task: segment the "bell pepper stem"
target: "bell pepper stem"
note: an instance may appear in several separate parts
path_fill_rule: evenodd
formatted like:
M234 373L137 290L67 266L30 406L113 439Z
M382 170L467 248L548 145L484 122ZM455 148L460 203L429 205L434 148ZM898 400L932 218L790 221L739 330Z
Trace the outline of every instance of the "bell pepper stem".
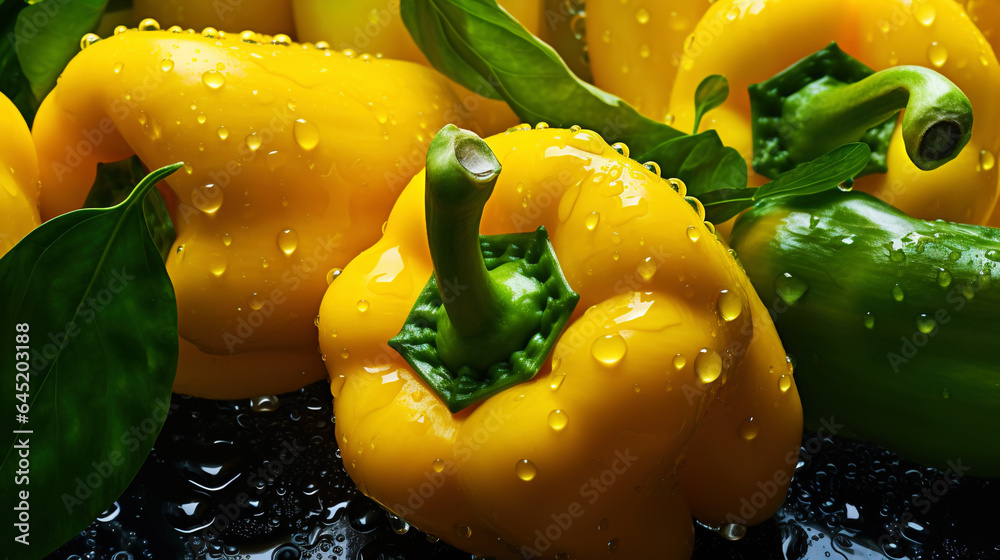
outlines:
M843 85L831 79L817 81L788 98L781 118L786 132L784 141L794 161L809 161L842 144L858 140L866 130L884 121L900 110L905 109L902 125L902 134L908 156L919 169L926 170L935 169L954 158L970 139L973 121L972 106L965 94L954 84L942 75L929 69L915 66L898 66L881 71L855 83Z
M502 295L488 272L480 246L479 228L484 206L492 192L502 167L487 144L473 133L448 124L433 140L428 151L425 205L428 241L442 300L452 325L464 337L475 338L490 332L503 317Z

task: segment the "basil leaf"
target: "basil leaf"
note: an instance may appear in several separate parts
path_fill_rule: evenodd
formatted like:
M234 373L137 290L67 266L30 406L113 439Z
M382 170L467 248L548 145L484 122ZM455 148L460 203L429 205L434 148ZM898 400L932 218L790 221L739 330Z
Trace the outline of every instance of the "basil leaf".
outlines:
M871 153L870 147L864 143L858 142L842 145L812 161L780 174L775 180L760 187L750 188L738 188L726 187L697 195L705 208L707 222L722 223L734 217L741 212L766 199L809 195L825 191L853 178L865 168Z
M10 521L0 524L0 539L13 558L40 558L77 533L115 501L141 467L166 417L178 355L177 312L173 287L140 213L140 202L158 181L181 167L175 164L150 173L123 203L109 209L81 209L55 218L37 227L0 260L0 318L0 358L9 372L7 389L0 391L0 500L3 511L12 512L24 500L29 508L30 531L27 546L14 540L23 532ZM27 377L15 377L21 363L29 364ZM18 462L27 454L28 468Z
M657 145L685 134L662 123L645 117L622 100L579 79L552 48L532 35L493 0L401 0L401 11L403 19L415 41L435 68L465 87L487 97L505 100L522 121L533 123L545 122L553 126L566 128L575 125L594 130L610 143L620 141L627 142L633 154L642 155Z
M811 161L781 174L772 181L760 187L754 195L754 201L791 195L800 196L822 192L858 175L868 163L872 149L865 143L855 142L842 145Z
M18 15L14 33L9 39L12 43L22 70L31 86L31 90L37 99L42 99L54 86L59 75L73 56L80 50L80 37L96 28L108 0L40 0L24 8Z
M83 208L107 208L118 204L127 198L136 183L147 174L137 155L123 160L111 163L98 163L95 181L84 203ZM177 237L165 202L158 189L152 188L143 200L143 215L151 237L165 262Z
M663 176L679 178L686 183L689 196L698 196L708 191L727 188L746 188L748 175L747 164L736 149L723 145L716 131L709 130L696 135L684 136L664 142L643 155L641 160L652 160L657 162L663 171Z
M698 197L705 209L706 220L715 224L721 224L733 218L741 212L754 206L753 195L758 188L726 188L712 191Z
M704 114L721 105L728 97L730 91L728 81L724 75L710 75L703 80L696 89L695 96L695 117L693 134L697 134L700 122Z

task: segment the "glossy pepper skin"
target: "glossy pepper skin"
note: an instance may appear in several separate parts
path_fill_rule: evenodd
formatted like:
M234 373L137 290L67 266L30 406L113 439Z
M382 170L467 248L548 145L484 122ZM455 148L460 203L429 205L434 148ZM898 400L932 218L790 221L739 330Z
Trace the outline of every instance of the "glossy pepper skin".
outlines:
M286 34L295 38L295 30L292 7L292 0L219 0L215 1L193 0L134 0L132 4L133 23L136 24L145 18L154 18L165 27L175 25L188 28L214 27L220 30L240 33L245 30L253 30L259 33L272 34Z
M844 426L840 434L874 442L912 460L943 469L958 460L977 476L1000 476L1000 447L995 436L1000 429L1000 378L994 351L1000 307L1000 292L995 284L1000 273L1000 229L916 219L867 194L836 192L779 204L760 204L738 219L731 237L763 301L773 302L778 332L798 363L797 378L809 426L831 417Z
M42 168L42 215L49 217L80 207L93 181L97 162L119 160L136 153L148 169L183 160L186 166L165 181L179 200L174 221L178 239L166 265L177 295L180 321L181 355L175 391L211 398L241 398L290 391L322 377L325 371L316 350L314 320L329 275L375 241L396 196L422 165L427 142L460 105L444 79L430 70L410 63L349 56L287 43L287 38L252 35L253 45L232 34L222 38L184 32L128 31L89 46L69 63L58 85L39 110L33 132Z
M337 50L349 49L359 53L380 54L385 58L403 60L431 66L411 37L402 19L399 0L352 0L348 2L333 2L326 0L293 0L296 28L301 41L324 41ZM505 102L480 96L453 82L449 82L466 108L465 119L476 124L482 134L492 134L518 123L517 118ZM531 33L538 33L544 22L542 18L541 0L506 0L500 4L522 23Z
M725 1L713 3L693 33L704 38L687 48L673 86L670 112L677 116L675 127L688 131L694 121L691 100L700 81L709 74L725 74L733 93L721 107L708 113L701 128L716 128L725 144L734 147L750 162L752 142L748 85L766 80L805 56L826 47L830 41L875 71L903 65L924 66L944 75L968 96L976 116L971 141L957 158L936 170L924 172L910 161L898 125L887 158L888 173L859 177L853 188L869 192L915 217L983 224L991 213L998 194L998 169L993 163L1000 147L1000 136L994 123L1000 122L1000 106L994 93L1000 89L1000 67L987 41L953 0L929 0L914 2L899 0L820 0L811 3L791 0ZM751 172L750 186L762 184L766 179Z
M801 409L781 343L740 267L687 201L654 173L615 151L589 130L521 129L487 139L503 169L482 214L481 235L529 232L544 224L564 275L581 299L546 364L533 379L509 388L455 415L386 342L396 335L434 268L427 239L424 174L418 175L397 200L382 240L353 260L326 293L320 312L320 343L332 381L338 438L346 469L363 492L419 528L471 553L498 557L603 558L613 551L623 558L687 558L693 541L691 514L709 524L756 524L771 515L782 501L797 458L801 431ZM778 489L773 496L762 494L758 482Z
M0 152L0 215L0 258L29 232L40 224L38 204L38 166L34 147L28 127L18 110L10 100L0 94L0 128L4 133L4 145Z
M586 41L594 85L618 96L649 117L672 125L674 117L669 112L672 84L681 63L686 43L702 16L711 4L708 0L662 0L623 4L620 0L586 0ZM691 98L685 98L682 102L691 103Z

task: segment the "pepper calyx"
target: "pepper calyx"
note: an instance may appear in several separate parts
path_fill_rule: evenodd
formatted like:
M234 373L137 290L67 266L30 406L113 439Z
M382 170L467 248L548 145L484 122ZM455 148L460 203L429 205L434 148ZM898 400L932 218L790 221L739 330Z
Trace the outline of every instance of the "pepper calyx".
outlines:
M516 384L529 380L540 370L579 300L563 274L544 226L534 232L479 236L479 227L483 209L501 169L489 147L476 135L449 124L433 139L428 153L425 203L428 240L435 271L420 293L399 333L388 342L441 398L454 413Z
M970 139L973 119L971 103L961 90L941 74L926 68L914 66L899 66L876 72L832 44L804 58L766 81L749 86L754 146L753 166L758 173L773 178L842 144L858 141L868 144L872 151L871 160L861 175L887 172L887 152L896 124L899 111L906 109L902 123L903 138L908 156L919 169L926 170L936 169L956 156Z

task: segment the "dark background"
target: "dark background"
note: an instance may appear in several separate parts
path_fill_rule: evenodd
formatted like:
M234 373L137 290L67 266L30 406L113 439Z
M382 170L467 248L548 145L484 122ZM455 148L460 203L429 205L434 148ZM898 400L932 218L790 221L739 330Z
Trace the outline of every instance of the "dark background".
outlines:
M329 384L323 381L281 397L276 410L254 411L250 401L211 401L174 395L172 411L145 465L122 497L85 531L48 557L59 560L217 558L248 560L315 560L464 559L471 557L405 525L359 493L344 471L335 442ZM878 558L1000 560L1000 538L997 529L1000 483L966 476L951 481L940 471L909 463L877 447L839 438L819 438L808 432L804 434L799 466L785 505L773 519L750 529L743 541L730 542L698 526L694 559L792 560Z

